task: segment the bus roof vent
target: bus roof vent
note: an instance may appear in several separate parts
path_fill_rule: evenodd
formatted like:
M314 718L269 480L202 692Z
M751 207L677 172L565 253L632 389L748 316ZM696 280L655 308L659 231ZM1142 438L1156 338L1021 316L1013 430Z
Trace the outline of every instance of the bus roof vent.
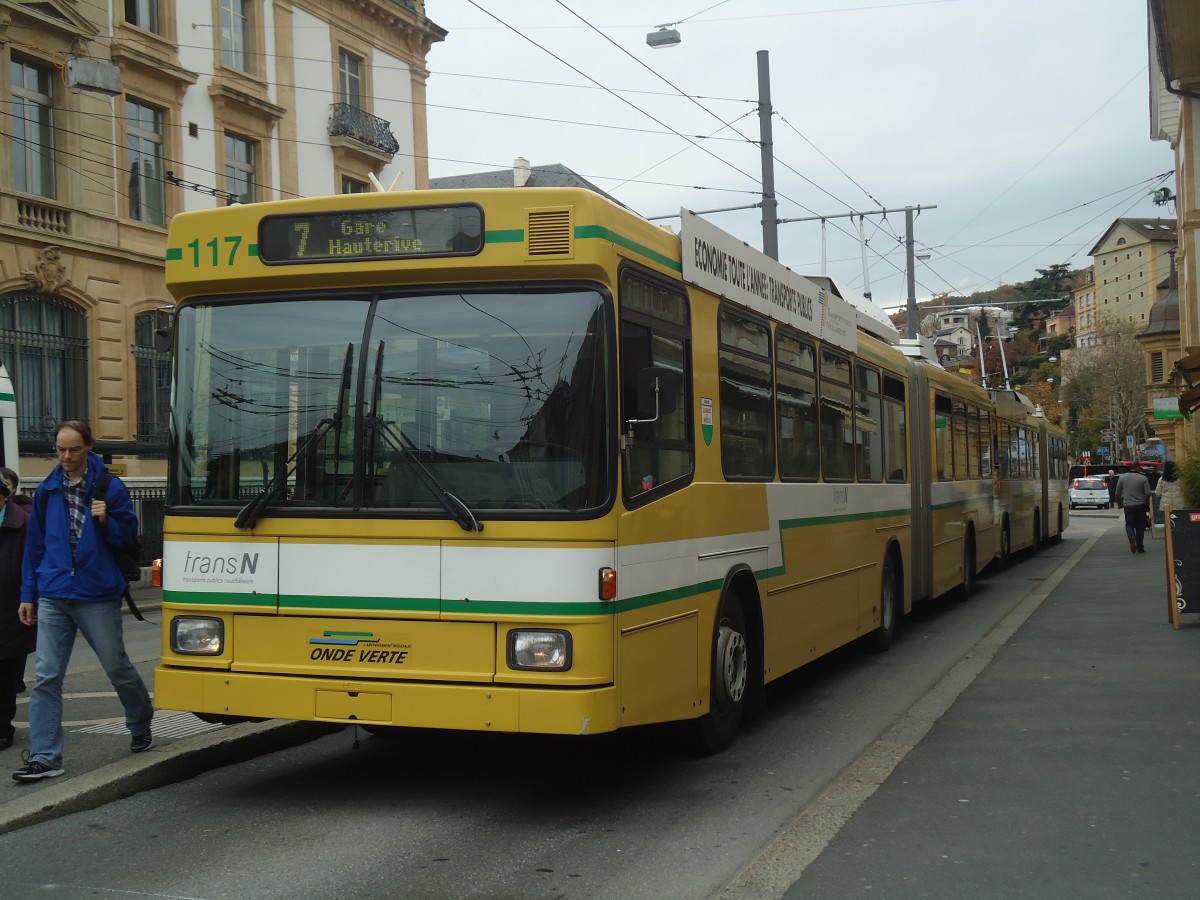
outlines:
M570 256L572 252L572 207L532 210L528 211L527 250L529 256Z

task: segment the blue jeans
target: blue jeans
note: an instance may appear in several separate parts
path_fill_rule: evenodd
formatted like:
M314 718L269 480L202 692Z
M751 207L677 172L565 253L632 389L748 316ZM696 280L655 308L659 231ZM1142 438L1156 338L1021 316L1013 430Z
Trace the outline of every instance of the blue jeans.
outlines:
M1125 519L1125 529L1128 540L1135 543L1138 551L1144 551L1144 534L1147 528L1148 520L1148 506L1125 506L1123 510Z
M30 694L29 712L30 732L30 759L57 768L62 767L64 739L62 688L77 633L81 632L94 651L125 710L126 724L133 735L150 732L153 707L147 688L127 654L123 641L121 601L83 601L41 597L37 607L37 644L35 662L35 681Z

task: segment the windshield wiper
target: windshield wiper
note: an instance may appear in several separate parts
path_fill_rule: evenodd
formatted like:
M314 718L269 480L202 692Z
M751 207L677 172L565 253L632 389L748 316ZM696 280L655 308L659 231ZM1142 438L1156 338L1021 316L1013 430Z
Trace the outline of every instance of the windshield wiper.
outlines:
M347 347L335 410L332 416L321 420L307 438L300 442L295 450L259 494L242 508L234 522L235 527L239 529L253 528L260 516L294 472L299 460L306 451L331 430L341 431L344 418L346 396L349 386L353 355L352 341Z
M437 477L419 458L419 450L402 431L377 415L371 415L368 421L369 427L403 458L415 467L420 477L443 508L460 526L463 530L478 533L482 531L484 526L465 503L445 487Z
M459 525L463 530L475 533L483 532L483 525L465 503L446 488L432 471L420 460L418 447L399 428L386 421L378 412L381 397L382 371L384 344L380 341L376 356L374 376L374 388L371 411L367 418L367 427L371 429L373 439L379 436L405 460L415 467L421 479L441 506Z

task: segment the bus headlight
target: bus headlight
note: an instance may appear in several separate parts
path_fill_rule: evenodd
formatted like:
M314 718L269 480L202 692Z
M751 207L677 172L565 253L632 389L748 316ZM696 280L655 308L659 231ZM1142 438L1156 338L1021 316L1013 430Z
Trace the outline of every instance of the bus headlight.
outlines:
M170 648L173 653L185 655L221 655L224 645L223 634L223 622L220 618L197 617L177 617L172 620L170 632Z
M546 670L565 671L571 668L571 634L565 631L535 630L514 630L509 632L507 643L507 663L510 668L520 670Z

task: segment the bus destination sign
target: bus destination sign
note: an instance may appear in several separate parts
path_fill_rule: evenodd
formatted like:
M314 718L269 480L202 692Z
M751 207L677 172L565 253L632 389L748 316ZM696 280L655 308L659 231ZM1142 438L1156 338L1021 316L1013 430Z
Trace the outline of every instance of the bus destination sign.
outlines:
M481 207L473 204L447 206L317 212L267 216L259 225L258 255L261 261L267 264L353 262L414 258L474 255L483 248L483 216Z

